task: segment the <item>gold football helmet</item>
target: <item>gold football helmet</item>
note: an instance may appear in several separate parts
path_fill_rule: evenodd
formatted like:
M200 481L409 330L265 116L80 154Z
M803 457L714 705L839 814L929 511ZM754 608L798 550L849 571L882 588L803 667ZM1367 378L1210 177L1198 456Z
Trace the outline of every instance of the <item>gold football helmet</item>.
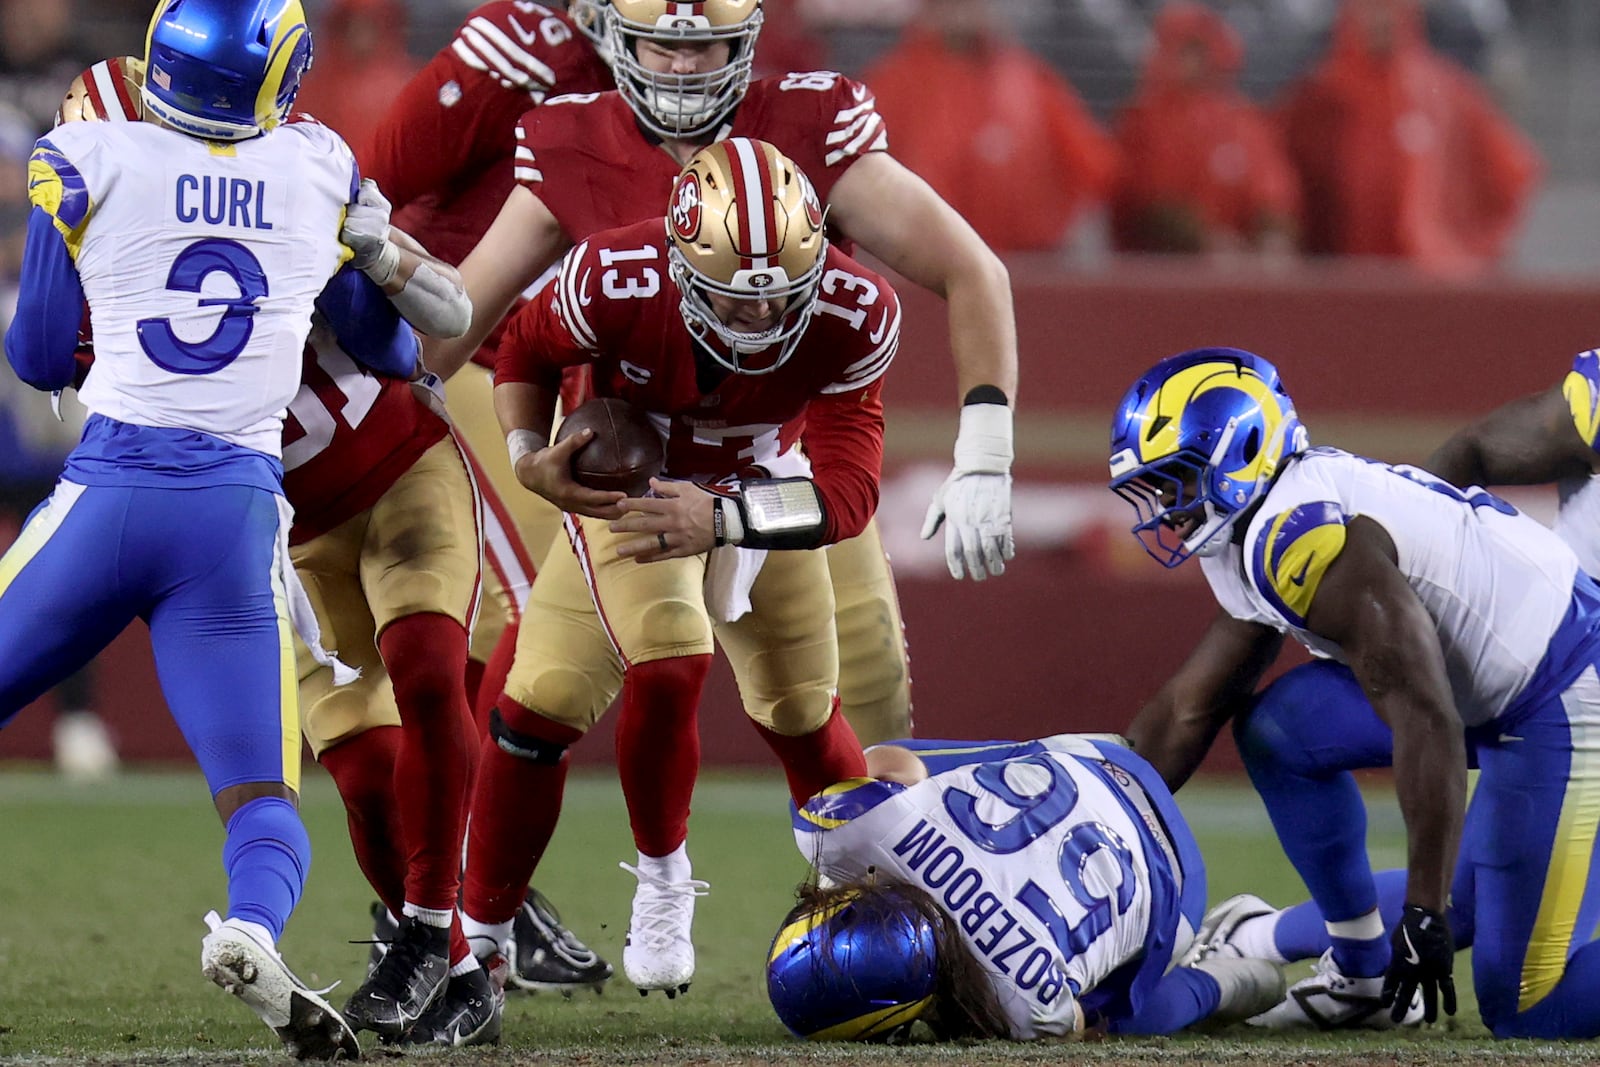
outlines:
M57 112L56 124L75 121L138 121L142 112L141 88L144 76L145 65L142 59L131 56L109 58L96 63L78 75L71 84Z
M711 131L737 106L748 88L755 44L763 19L761 0L704 0L688 3L665 0L611 0L602 21L611 63L619 90L642 124L661 137L687 139ZM639 60L638 48L642 40L661 46L727 44L730 52L725 64L710 71L689 74L651 71Z
M741 137L720 141L696 152L675 181L667 217L669 271L681 294L680 309L691 334L726 368L740 374L769 374L792 356L815 309L828 246L822 209L812 184L795 164L770 143ZM784 301L777 323L758 332L741 331L724 321L713 306L712 295L736 301Z

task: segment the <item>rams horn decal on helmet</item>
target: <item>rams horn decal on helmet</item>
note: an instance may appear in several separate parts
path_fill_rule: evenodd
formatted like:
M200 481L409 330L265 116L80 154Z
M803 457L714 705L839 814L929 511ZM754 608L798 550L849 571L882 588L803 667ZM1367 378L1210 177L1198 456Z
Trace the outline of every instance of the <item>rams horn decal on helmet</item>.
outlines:
M1287 458L1307 448L1307 436L1274 366L1258 355L1233 348L1195 349L1163 360L1136 381L1120 403L1111 428L1110 487L1133 505L1139 520L1131 529L1154 559L1171 568L1194 554L1210 554L1223 548L1234 520L1265 493Z

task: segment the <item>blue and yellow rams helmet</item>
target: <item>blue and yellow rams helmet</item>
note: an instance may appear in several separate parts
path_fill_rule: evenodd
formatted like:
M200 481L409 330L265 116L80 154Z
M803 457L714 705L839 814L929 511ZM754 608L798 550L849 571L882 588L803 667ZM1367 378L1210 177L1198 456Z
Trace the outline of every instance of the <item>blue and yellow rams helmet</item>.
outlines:
M146 74L143 92L145 111L181 132L209 140L235 141L253 137L277 126L287 116L303 75L311 64L311 34L300 0L160 0L148 29L146 45Z
M1225 546L1233 521L1265 493L1287 457L1307 448L1307 437L1275 367L1262 357L1242 350L1218 347L1192 350L1163 360L1136 381L1120 403L1111 425L1110 487L1134 506L1139 519L1132 529L1151 556L1169 568L1196 554L1211 554Z
M898 907L894 887L875 887L867 894L847 892L822 902L803 903L787 916L770 949L767 970L769 999L781 1021L794 1035L813 1040L883 1040L893 1037L917 1019L932 1003L938 979L935 930L929 920L913 906Z

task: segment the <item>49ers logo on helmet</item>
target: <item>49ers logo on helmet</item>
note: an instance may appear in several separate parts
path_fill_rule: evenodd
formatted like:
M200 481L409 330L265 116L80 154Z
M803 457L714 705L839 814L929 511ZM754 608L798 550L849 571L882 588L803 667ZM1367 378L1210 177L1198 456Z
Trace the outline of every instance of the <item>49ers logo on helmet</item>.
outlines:
M701 224L702 202L700 182L697 174L691 172L682 176L678 181L669 215L669 223L675 236L685 242L692 242L698 235Z

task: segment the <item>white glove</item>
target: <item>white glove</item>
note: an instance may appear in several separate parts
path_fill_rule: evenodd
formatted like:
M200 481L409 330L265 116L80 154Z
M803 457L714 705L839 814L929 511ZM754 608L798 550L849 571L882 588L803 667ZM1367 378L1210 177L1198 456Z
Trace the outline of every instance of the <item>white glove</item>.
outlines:
M399 248L389 240L391 206L372 179L362 179L356 201L347 205L345 221L340 233L340 241L352 250L352 266L365 272L379 285L387 284L399 267Z
M1013 415L1008 405L983 403L963 405L954 453L954 469L933 496L920 536L928 540L944 525L946 561L952 577L959 579L969 575L975 581L1004 573L1004 562L1014 557L1011 505L1011 465L1013 457Z

